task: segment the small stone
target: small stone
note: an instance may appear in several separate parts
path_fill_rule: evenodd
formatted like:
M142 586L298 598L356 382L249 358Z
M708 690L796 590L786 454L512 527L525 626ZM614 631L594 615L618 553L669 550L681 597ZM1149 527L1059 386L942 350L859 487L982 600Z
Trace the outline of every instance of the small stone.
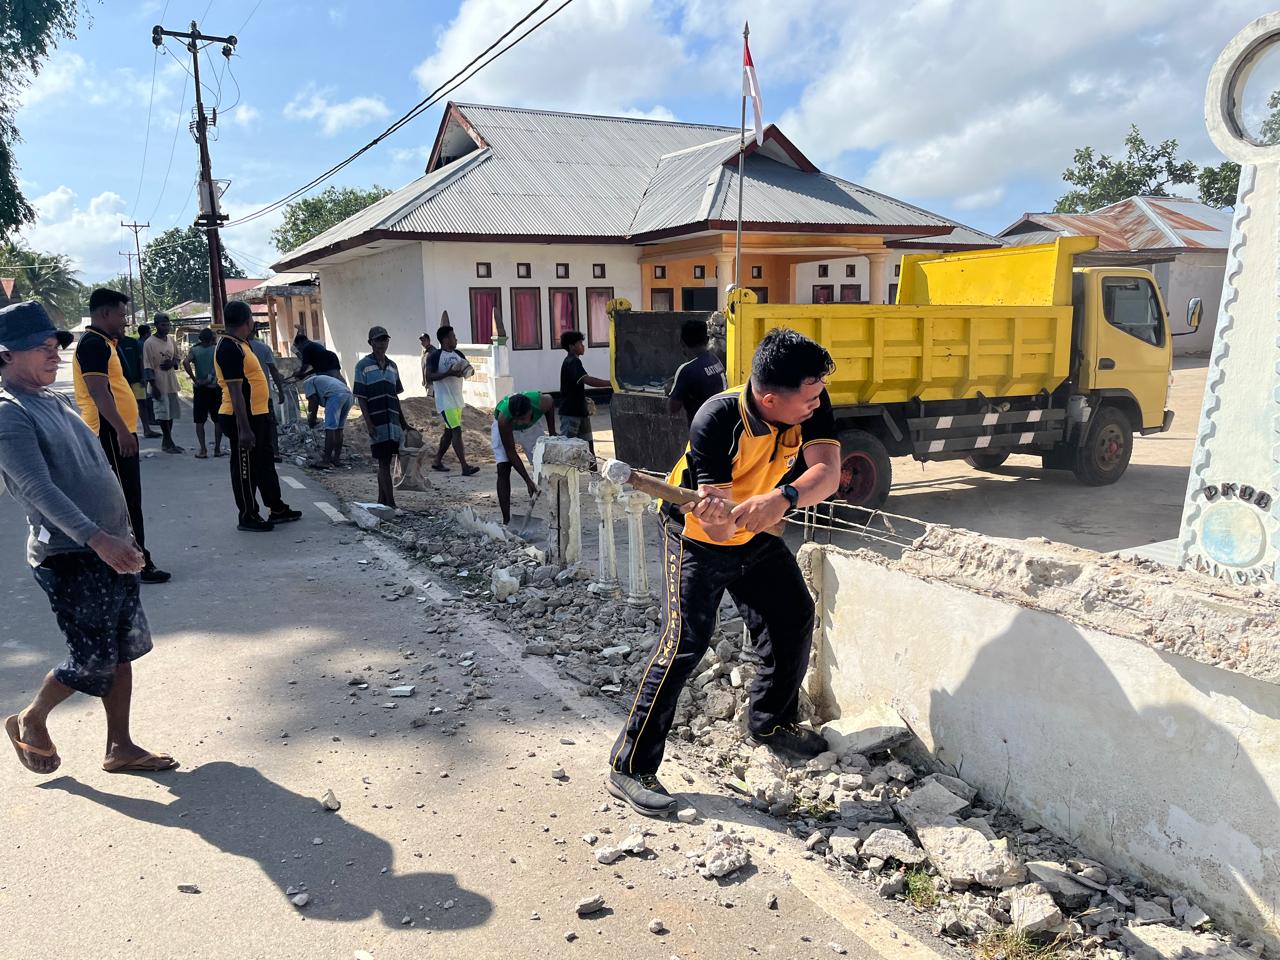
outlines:
M557 767L552 769L550 776L554 779L563 781L568 779L567 773L565 771L562 767Z
M291 901L295 907L302 908L306 906L310 901L310 895L304 892L296 895L291 898Z
M653 918L649 923L648 928L651 933L656 935L660 935L664 933L666 928L665 927L662 920L658 918Z
M838 955L843 955L847 954L847 949L841 944L834 941L828 942L828 948L834 953Z
M679 822L687 824L692 824L696 822L698 818L698 813L695 808L686 806L679 809L676 816Z
M906 834L898 830L883 828L877 830L866 839L859 851L864 858L876 857L885 860L894 860L905 865L914 865L924 862L927 858L925 852L914 844Z
M1120 940L1136 960L1192 960L1199 958L1216 958L1220 960L1251 960L1255 954L1207 935L1193 933L1162 925L1148 925L1139 927L1125 927L1120 930Z
M561 745L575 745L577 741L570 737L561 737L559 741Z
M1107 894L1122 907L1130 907L1133 903L1118 886L1113 885L1107 888Z
M403 685L390 688L387 694L392 697L405 698L412 697L416 689L416 685Z
M312 844L318 846L323 845L324 841L323 838L317 837L312 839Z
M598 840L598 836L593 833L588 833L581 837L582 841L590 845L594 845Z
M904 783L908 783L915 779L915 771L909 765L897 760L893 760L885 765L885 770L891 779Z
M568 942L573 943L579 936L573 931L566 931L564 934L564 939Z
M334 793L332 789L327 789L321 799L321 802L324 809L331 812L335 812L341 809L341 803Z
M765 907L769 910L777 910L779 905L779 895L775 892L770 892L766 895L765 902Z
M877 892L880 897L887 899L891 899L902 894L906 887L906 877L905 872L900 870L880 882L877 888Z
M575 911L581 918L597 912L603 909L605 905L605 900L603 896L597 894L579 900L575 906Z
M1134 906L1135 916L1133 923L1136 926L1151 924L1169 924L1174 922L1174 916L1157 902L1136 897Z
M625 856L624 852L614 847L605 846L599 848L594 852L594 856L597 862L603 865L610 865L621 859Z
M201 891L197 884L191 883L179 883L177 886L178 892L185 894L200 894Z
M636 855L641 855L648 851L647 843L643 835L639 833L634 833L629 835L622 841L618 845L618 849L625 853Z
M1060 909L1054 899L1040 883L1029 883L1010 892L1010 914L1015 932L1030 934L1048 932L1062 924L1064 919Z

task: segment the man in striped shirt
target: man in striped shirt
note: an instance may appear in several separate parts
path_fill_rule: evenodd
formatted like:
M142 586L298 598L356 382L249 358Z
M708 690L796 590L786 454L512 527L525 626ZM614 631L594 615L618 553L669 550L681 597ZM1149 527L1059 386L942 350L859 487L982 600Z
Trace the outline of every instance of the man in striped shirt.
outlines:
M371 453L377 463L378 503L395 508L391 465L398 453L403 432L407 427L398 397L404 390L396 364L386 355L391 336L383 326L374 326L369 331L370 354L359 361L355 368L353 392L360 409L370 441Z

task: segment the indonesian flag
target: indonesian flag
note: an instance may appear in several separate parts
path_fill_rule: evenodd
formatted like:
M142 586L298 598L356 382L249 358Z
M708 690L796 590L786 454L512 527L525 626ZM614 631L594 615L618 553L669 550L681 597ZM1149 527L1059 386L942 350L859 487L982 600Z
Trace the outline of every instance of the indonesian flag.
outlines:
M749 44L746 36L744 36L743 75L743 96L752 98L756 145L763 145L762 101L756 72L749 48Z

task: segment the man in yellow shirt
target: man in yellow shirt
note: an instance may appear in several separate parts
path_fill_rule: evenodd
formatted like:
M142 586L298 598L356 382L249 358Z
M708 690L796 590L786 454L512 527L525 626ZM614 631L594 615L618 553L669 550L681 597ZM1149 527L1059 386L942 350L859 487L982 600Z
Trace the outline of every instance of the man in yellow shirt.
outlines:
M145 562L140 578L146 583L162 583L171 579L171 573L156 568L146 547L137 430L138 402L125 374L118 343L125 330L129 297L119 291L102 288L93 291L89 299L90 323L76 348L72 364L75 395L83 419L98 437L125 496L135 539L143 550Z
M693 417L686 452L668 477L671 483L699 492L701 499L687 516L669 505L664 514L666 598L664 630L643 675L628 718L612 752L607 790L644 815L659 816L673 812L676 802L656 777L684 683L707 650L724 592L732 595L762 662L751 687L747 713L748 743L765 747L792 762L812 758L827 749L822 736L798 724L799 688L808 664L815 608L795 558L781 537L770 533L790 511L819 503L837 492L840 474L840 447L825 381L835 368L827 349L790 329L766 333L755 354L748 383L708 399Z
M223 432L230 444L232 487L239 514L237 529L250 532L268 532L275 524L300 519L301 512L290 508L281 498L280 482L275 467L270 437L269 390L266 374L249 344L253 329L253 318L250 306L242 301L232 301L224 307L224 335L219 339L214 358L214 368L223 394L219 415ZM270 511L265 520L259 512L258 495Z

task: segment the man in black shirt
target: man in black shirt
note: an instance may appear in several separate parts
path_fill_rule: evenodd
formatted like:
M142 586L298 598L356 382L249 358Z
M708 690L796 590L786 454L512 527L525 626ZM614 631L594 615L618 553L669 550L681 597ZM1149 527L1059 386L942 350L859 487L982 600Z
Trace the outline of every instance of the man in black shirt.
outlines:
M345 377L342 372L340 360L336 354L325 347L323 343L309 339L300 325L293 341L295 350L301 362L301 367L292 379L299 381L313 373L335 377L345 383Z
M579 331L573 330L562 333L560 340L566 355L561 367L561 404L559 413L562 436L586 440L593 454L594 449L585 387L606 388L612 387L609 381L588 375L581 361L585 348L584 335Z
M677 370L669 396L668 410L673 416L683 409L690 426L699 408L709 399L727 389L726 371L723 362L710 350L706 322L701 320L688 320L682 325L681 340L691 358Z

